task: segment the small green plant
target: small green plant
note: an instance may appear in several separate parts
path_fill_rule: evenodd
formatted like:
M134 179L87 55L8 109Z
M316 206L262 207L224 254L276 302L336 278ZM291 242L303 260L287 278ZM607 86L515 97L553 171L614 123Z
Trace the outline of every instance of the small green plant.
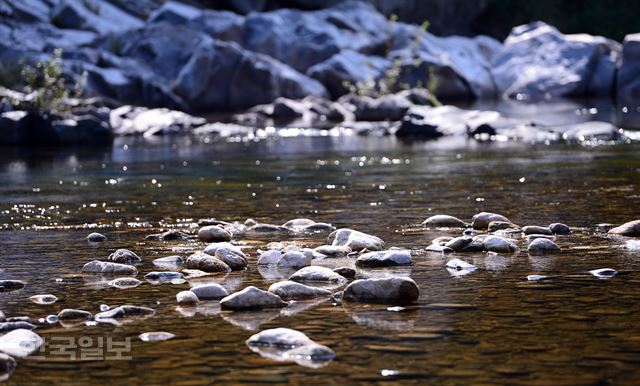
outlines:
M87 75L84 71L72 87L68 85L64 77L62 62L62 49L56 48L51 57L47 60L39 61L34 65L30 65L22 64L20 74L24 85L23 90L26 96L25 98L19 100L15 99L8 101L13 105L21 109L29 110L50 111L62 111L66 110L70 107L68 103L69 97L78 98L82 96L86 82Z
M411 88L412 85L400 82L404 62L403 58L396 58L391 65L381 77L377 79L368 79L354 83L347 81L343 82L343 86L352 93L362 96L367 96L376 97ZM427 75L427 88L430 93L430 101L433 106L441 105L434 93L438 86L439 81L433 67L429 65ZM413 38L410 47L406 50L411 53L417 51L422 41L423 33L427 31L430 23L426 19L420 26L422 33L417 33ZM393 14L389 18L389 37L385 46L385 56L388 56L393 46L393 30L396 28L397 16ZM414 68L419 68L423 63L422 58L416 57L411 64ZM413 87L423 87L422 82L418 81Z

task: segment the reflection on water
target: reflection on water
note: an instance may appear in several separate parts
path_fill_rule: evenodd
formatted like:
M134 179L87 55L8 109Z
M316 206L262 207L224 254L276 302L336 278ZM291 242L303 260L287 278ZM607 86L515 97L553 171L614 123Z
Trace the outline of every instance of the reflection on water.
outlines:
M8 384L60 383L143 384L199 384L223 382L326 383L407 381L446 384L572 384L637 383L640 377L640 303L636 292L640 281L638 252L623 238L608 238L595 224L627 222L640 214L640 145L587 148L556 145L491 144L455 139L424 143L401 143L392 138L282 138L248 143L200 142L194 139L158 139L156 143L141 143L129 138L118 139L112 147L58 151L5 149L0 156L0 217L2 246L0 279L25 279L25 289L1 294L0 309L8 315L29 315L34 321L65 308L81 308L97 314L100 303L114 306L130 304L155 308L156 315L115 326L109 324L41 327L38 331L46 340L58 336L131 338L131 360L125 364L107 361L72 361L59 357L20 361ZM212 218L242 222L247 218L276 225L300 216L380 235L389 245L413 250L414 267L359 270L358 277L411 276L422 289L418 305L394 310L381 305L338 307L331 300L296 302L281 310L254 312L222 312L217 302L203 302L193 307L176 306L175 294L199 283L216 282L233 292L252 284L264 289L289 273L256 266L258 251L271 242L292 241L311 248L324 244L326 234L296 235L247 234L238 237L250 259L247 272L188 279L186 283L156 285L144 280L136 288L120 289L107 285L110 279L78 275L84 262L104 258L118 248L130 248L143 259L138 277L159 269L151 260L177 254L184 257L204 245L195 241L153 242L144 236L173 226L193 235L198 218ZM444 266L449 257L423 251L434 237L458 235L457 231L422 229L418 224L431 214L444 213L467 219L482 209L502 213L519 225L545 225L559 220L579 229L574 234L556 239L564 253L552 256L527 256L525 238L516 238L521 251L510 256L476 254L452 255L479 267L468 275L451 277ZM288 362L275 362L252 352L243 342L256 331L283 326L299 330L336 352L337 359L318 370ZM136 337L146 331L167 331L177 336L164 342L142 342ZM88 244L84 238L95 226L110 238L106 243ZM48 292L61 299L52 305L37 305L27 298ZM603 267L615 268L620 275L601 281L588 272ZM333 267L354 266L351 258L321 260L317 264ZM552 276L542 281L526 281L531 274Z

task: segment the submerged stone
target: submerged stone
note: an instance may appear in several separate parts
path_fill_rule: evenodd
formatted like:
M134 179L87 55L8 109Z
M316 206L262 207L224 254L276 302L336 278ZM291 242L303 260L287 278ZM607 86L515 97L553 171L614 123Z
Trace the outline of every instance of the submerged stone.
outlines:
M30 297L29 299L33 302L37 304L43 305L47 305L55 303L58 299L55 295L47 294L44 294L40 295L35 295Z
M108 260L112 261L115 263L120 263L127 264L139 262L142 260L138 255L131 251L127 249L118 249L108 257Z
M272 284L267 291L277 295L284 300L294 300L307 299L325 296L331 296L331 292L327 290L309 286L293 281L283 281Z
M309 266L301 269L296 272L289 277L289 280L300 282L323 282L339 284L343 284L347 282L347 279L330 269L325 267L315 266Z
M218 300L223 298L229 295L228 291L221 285L216 283L209 283L191 287L190 291L197 295L198 299L205 300Z
M544 238L536 238L529 244L528 249L529 254L536 255L540 254L553 253L557 253L561 251L560 247L551 240Z
M272 293L265 291L253 286L250 286L242 290L226 297L221 300L220 303L221 309L228 310L266 309L277 308L281 308L287 305L280 297Z
M82 273L110 274L114 274L135 275L138 273L137 269L133 266L124 264L107 262L103 262L95 260L84 265L82 269Z
M329 243L335 246L346 246L350 248L354 251L359 251L365 249L372 251L384 250L384 241L378 237L361 232L346 228L342 228L331 233L328 238L328 243Z
M363 267L378 267L397 266L412 265L413 262L410 251L406 250L388 250L386 251L382 251L370 252L363 254L356 259L356 265Z
M475 229L483 230L487 229L490 222L495 221L512 222L507 218L499 214L488 212L482 212L477 214L472 217L472 227Z
M64 309L59 312L57 316L59 320L89 320L93 319L93 314L88 311L77 309Z
M167 332L162 331L158 331L156 332L146 332L139 335L139 339L145 342L152 342L163 341L171 339L175 337L175 334L174 334Z
M15 329L0 337L0 351L13 356L20 357L25 357L36 351L45 341L37 334L27 329Z
M635 220L626 223L622 225L609 230L608 234L613 234L618 235L634 237L640 237L640 220Z
M217 258L201 252L198 252L188 257L188 258L184 266L190 269L194 269L201 270L207 272L230 272L231 268L224 262Z
M553 233L548 227L534 226L526 226L522 228L522 232L526 235L536 234L545 235L552 235Z
M212 225L208 226L205 226L199 229L198 234L198 240L205 242L219 242L230 241L232 238L232 234L226 230L216 225Z
M90 233L87 237L87 240L90 242L102 242L107 240L107 237L101 233L93 232L94 233Z

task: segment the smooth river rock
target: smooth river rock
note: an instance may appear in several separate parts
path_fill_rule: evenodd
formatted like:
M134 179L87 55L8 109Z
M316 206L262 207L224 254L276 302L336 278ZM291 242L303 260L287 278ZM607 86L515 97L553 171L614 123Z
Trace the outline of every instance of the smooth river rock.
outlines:
M456 252L459 252L464 250L473 240L473 238L468 236L461 236L453 239L447 242L444 246L451 249Z
M15 369L17 365L15 359L8 355L0 352L0 381L6 380L9 374Z
M262 252L258 260L257 264L260 265L266 266L267 265L277 265L283 255L281 251L273 250L267 250L269 251Z
M484 238L483 242L485 250L492 252L501 253L513 253L518 251L518 247L511 241L507 239L497 236L491 236Z
M152 332L146 332L139 335L139 339L145 342L154 342L163 341L171 339L175 337L175 334L167 332L161 331L156 331Z
M95 320L106 319L113 319L131 317L138 317L154 315L155 314L155 310L151 308L139 306L129 305L122 305L107 311L101 312L95 315Z
M319 282L339 284L343 284L347 282L347 279L330 269L325 267L315 266L308 266L310 267L305 267L292 274L289 278L289 280L299 282Z
M407 250L389 250L385 251L380 251L370 252L360 255L356 260L356 265L360 267L378 267L397 266L412 265L413 261L411 256L411 252Z
M178 304L185 305L193 305L198 304L199 300L198 296L194 293L190 291L182 291L176 294L176 300Z
M207 245L203 251L203 252L212 256L215 256L216 251L221 248L226 248L241 253L244 257L244 254L241 249L237 246L229 242L215 242Z
M640 220L635 220L626 223L620 226L610 229L608 233L611 234L626 236L635 237L640 237Z
M232 238L232 234L226 230L218 226L214 225L211 225L200 228L197 235L199 240L205 242L219 242L230 241Z
M474 229L482 230L486 230L490 222L494 221L498 221L511 222L508 218L499 214L488 212L482 212L477 214L472 217L472 224L471 224Z
M47 305L55 303L58 299L55 295L47 294L43 294L41 295L34 295L28 298L32 301L32 302L41 305Z
M171 271L152 271L145 275L143 278L147 280L160 281L178 279L182 278L183 274L179 272Z
M0 280L0 292L4 292L18 290L24 288L25 284L22 280L16 280L8 279L6 280Z
M283 254L281 258L277 261L277 267L295 268L306 267L310 265L312 260L312 257L302 252L298 251L291 251Z
M336 356L334 352L328 347L318 344L299 331L286 328L276 328L263 331L250 337L245 344L253 351L266 358L278 361L293 361L300 365L315 368L321 367L333 360Z
M548 227L536 226L526 226L522 228L522 232L526 235L536 234L545 235L552 235L553 233Z
M561 223L553 223L549 225L549 227L550 231L554 234L561 235L565 235L571 233L571 230L569 226L565 224Z
M447 215L435 215L428 218L420 224L429 227L457 228L466 228L467 224L463 221L453 216Z
M205 272L230 272L231 269L226 263L215 257L201 252L198 252L188 257L185 263L185 267L190 269L194 269L201 270Z
M331 291L324 289L309 286L296 282L287 280L275 283L269 287L268 291L277 295L284 300L294 300L307 299L326 296L326 297L331 296Z
M107 237L101 233L93 232L94 233L90 233L87 237L87 240L90 242L102 242L107 240Z
M89 320L93 319L93 314L88 311L77 309L63 309L57 314L58 320Z
M215 253L215 257L222 261L227 265L233 270L243 270L247 267L248 263L245 254L237 248L220 247L216 249Z
M191 288L190 291L197 295L198 299L205 300L218 300L223 298L229 295L228 291L221 285L216 283L208 283L206 284L198 285Z
M94 260L84 265L81 272L84 273L106 274L137 275L138 271L134 266L119 263L105 262Z
M389 304L408 304L416 302L419 296L420 291L416 283L412 279L405 277L393 277L389 278L365 279L355 280L344 289L342 300L346 302L378 303Z
M361 232L346 228L342 228L331 233L328 238L328 243L338 246L346 246L350 248L354 251L358 251L365 249L372 251L376 251L383 250L385 245L383 240L378 237Z
M551 253L557 253L561 251L560 247L551 240L544 238L537 238L532 240L528 247L528 253L533 255L537 255Z
M108 260L109 260L115 263L127 264L140 262L141 258L138 255L131 251L126 249L118 249L113 253L109 255Z
M351 248L347 246L323 245L314 249L315 252L330 257L342 257L347 255L352 252Z
M45 341L37 334L27 329L16 329L0 337L0 351L15 357L25 357L36 351Z
M134 288L138 286L143 283L141 281L135 278L131 277L123 277L121 278L117 278L112 280L108 282L108 285L119 289L127 289Z
M265 309L282 308L288 305L280 297L272 293L265 291L253 286L248 287L224 298L220 301L221 310L246 310Z

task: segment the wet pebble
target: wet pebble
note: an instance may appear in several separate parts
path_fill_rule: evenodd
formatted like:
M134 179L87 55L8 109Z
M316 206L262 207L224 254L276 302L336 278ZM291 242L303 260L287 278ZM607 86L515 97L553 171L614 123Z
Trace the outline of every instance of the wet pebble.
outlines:
M231 250L235 251L244 255L244 254L241 249L237 246L229 242L214 242L216 243L211 243L207 245L203 251L203 252L212 256L215 256L217 250L221 248L231 249Z
M253 351L266 358L278 361L293 361L300 365L311 367L320 367L328 363L335 358L335 354L330 348L320 345L309 338L301 332L286 328L276 328L263 331L250 337L245 344Z
M534 255L538 255L550 253L557 253L561 251L560 247L551 240L544 238L536 238L529 244L528 249L528 253Z
M331 296L331 292L327 290L309 286L296 282L287 280L275 283L269 287L268 292L278 295L282 300L293 300L308 299L325 296L326 297Z
M150 316L155 314L155 310L151 308L139 306L129 305L123 305L114 308L110 310L99 313L95 315L95 320L106 319L110 319L130 317Z
M205 242L217 242L230 241L232 238L232 234L226 230L219 226L215 225L211 225L200 228L197 235L199 240Z
M473 270L477 269L477 267L471 264L459 259L452 259L448 261L447 260L446 267L449 268L457 270Z
M59 320L58 316L56 315L49 315L45 318L45 322L49 324L54 324L58 322Z
M27 321L6 321L4 322L0 322L0 333L1 333L18 329L30 329L28 330L36 329L36 326L32 324Z
M117 263L107 262L103 262L96 260L90 262L85 264L82 269L82 273L110 274L136 275L138 271L135 267L130 265Z
M99 307L99 309L101 312L108 311L110 308L110 306L105 304L101 304Z
M221 310L247 310L264 309L281 308L287 305L280 297L272 293L265 291L253 286L249 286L242 290L226 297L220 301Z
M449 248L456 252L459 252L464 250L464 248L468 246L473 240L473 238L468 236L460 236L462 237L457 237L449 241L445 244L445 247Z
M58 299L56 296L49 294L44 294L40 295L35 295L28 298L34 303L41 305L47 305L55 303Z
M89 242L102 242L107 240L107 237L100 233L95 232L91 233L86 237Z
M613 228L608 231L609 234L613 234L625 236L636 237L640 237L640 220L635 220L626 223L620 226Z
M519 230L520 228L519 226L510 222L506 221L492 221L488 224L487 229L487 231L491 232L495 232L501 230L508 230L512 229L515 230Z
M0 381L4 381L9 374L15 369L17 365L15 359L8 355L0 352Z
M113 253L109 255L108 260L117 263L128 264L140 262L141 258L136 254L134 252L127 249L118 249Z
M362 267L377 267L400 266L412 265L413 262L410 251L406 250L389 250L385 251L370 252L360 255L356 260L356 265Z
M549 276L543 275L529 275L525 278L529 281L538 281L543 280L549 278Z
M518 247L511 241L507 239L497 236L489 236L483 239L484 249L487 251L499 253L513 253L518 251Z
M428 252L432 252L436 253L445 254L453 253L454 251L452 248L442 245L432 243L432 244L429 245L424 249Z
M196 295L198 299L203 300L218 300L223 298L229 295L228 291L221 285L216 283L209 283L192 287L190 290L192 292Z
M174 334L167 332L162 331L159 331L155 332L146 332L139 335L139 339L145 342L155 342L169 340L175 337L175 334Z
M412 279L405 277L393 277L387 278L361 279L351 282L344 290L343 295L343 302L383 303L386 304L408 304L417 301L420 291L416 283Z
M182 291L178 293L177 292L176 299L178 304L185 305L193 305L198 304L199 300L197 295L191 291Z
M420 224L429 227L457 228L465 228L469 225L463 221L453 216L447 215L435 215L428 218Z
M289 278L289 280L300 282L325 282L329 283L342 284L347 282L347 279L330 269L325 267L315 266L308 266L310 267L305 267L292 274Z

